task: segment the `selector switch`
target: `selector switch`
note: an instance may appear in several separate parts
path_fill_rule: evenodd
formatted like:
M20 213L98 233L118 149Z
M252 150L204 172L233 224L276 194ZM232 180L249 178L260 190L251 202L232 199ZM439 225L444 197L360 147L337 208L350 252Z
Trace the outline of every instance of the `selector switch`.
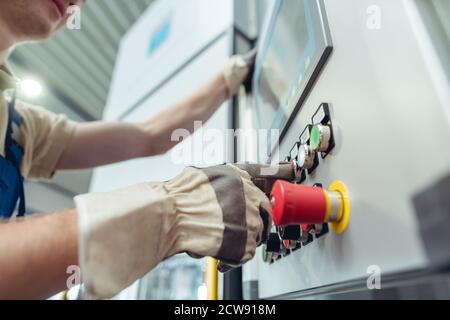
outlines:
M299 241L299 240L301 237L301 231L300 226L295 225L291 225L293 226L280 227L280 235L281 239L286 240Z
M267 241L263 248L263 261L270 263L279 258L285 251L284 247L278 234L273 232L271 233L270 233Z
M300 243L299 241L285 240L283 240L283 244L286 249L293 250L299 247Z
M332 138L331 128L327 125L320 125L320 124L314 126L311 131L310 144L313 151L318 152L328 152L330 148L331 136Z
M296 249L301 239L301 231L300 226L287 226L285 227L279 227L279 234L283 242L284 247L287 249Z
M315 232L316 238L319 238L323 236L329 232L328 223L325 223L321 225L315 225Z
M313 226L309 224L302 224L301 227L301 241L303 245L306 245L312 242L313 241L313 237L312 233L313 229Z
M282 243L280 238L278 234L276 233L270 233L266 245L266 252L270 253L279 254L281 253Z

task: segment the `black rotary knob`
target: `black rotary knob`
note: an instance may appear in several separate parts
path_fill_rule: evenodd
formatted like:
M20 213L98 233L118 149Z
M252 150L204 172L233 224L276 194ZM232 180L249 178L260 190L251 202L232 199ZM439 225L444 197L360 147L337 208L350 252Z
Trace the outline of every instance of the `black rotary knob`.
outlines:
M301 230L300 226L292 225L291 226L281 227L280 230L280 236L282 240L284 240L299 241L301 238Z
M276 233L271 233L268 238L266 245L266 251L269 252L276 253L280 253L282 249L282 242L278 234Z

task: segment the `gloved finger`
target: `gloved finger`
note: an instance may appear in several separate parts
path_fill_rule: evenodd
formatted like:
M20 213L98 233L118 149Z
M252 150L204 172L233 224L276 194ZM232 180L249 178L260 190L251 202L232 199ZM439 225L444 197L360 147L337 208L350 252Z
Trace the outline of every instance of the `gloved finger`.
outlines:
M276 180L280 180L291 181L295 179L295 172L293 163L289 162L282 162L277 165L272 166L270 165L264 165L248 163L238 163L234 165L242 170L246 171L251 177L253 183L268 197L270 196L271 190Z
M262 221L262 225L261 232L257 235L257 239L256 241L259 246L267 242L272 226L273 222L271 214L270 202L264 201L260 205L260 216ZM226 273L240 266L239 265L235 265L230 262L227 263L223 261L219 261L217 268L220 273Z
M247 65L250 67L254 66L255 64L256 59L257 55L257 48L253 48L252 50L247 53L248 54L243 55L243 58Z
M262 204L260 207L260 213L263 225L262 228L261 234L258 235L258 239L257 240L258 246L267 243L268 238L272 227L272 220L273 222L270 212L270 208L269 210L265 208L267 206ZM220 260L217 266L217 270L222 273L226 273L238 267L240 267L239 266L228 264Z
M273 221L269 210L268 210L262 206L260 208L260 213L263 224L263 226L260 238L258 242L258 246L262 244L266 244L271 230Z
M247 76L243 84L245 88L247 93L251 93L253 88L253 77L255 69L256 60L257 54L257 48L255 48L249 52L245 55L244 54L243 58L249 68L249 71Z
M295 178L294 166L292 162L283 161L276 165L261 164L249 163L248 162L244 163L237 163L236 166L247 172L254 178L266 178L285 180L291 180Z
M220 209L221 218L224 229L222 242L218 252L214 257L229 264L239 264L249 255L247 243L248 243L248 234L247 217L248 213L246 196L247 187L243 182L241 175L232 166L227 165L200 169L209 178L209 184L216 196L217 204ZM245 174L249 180L248 173L241 172Z
M222 213L223 223L225 227L221 244L218 252L213 256L220 261L219 271L224 272L241 265L254 257L256 247L260 244L261 240L265 234L268 224L270 224L269 213L270 207L269 200L265 194L252 183L250 174L244 171L231 164L227 165L202 169L201 170L208 178L211 187L216 195ZM266 222L266 227L261 216L261 207L266 210L262 212Z
M265 187L258 186L258 182L266 183L267 178L265 179L254 179L251 177L265 172L260 169L264 166L251 164L238 165L229 165L239 172L244 180L248 180L251 185L247 186L253 190L249 195L252 194L254 199L257 203L258 217L253 220L252 228L253 232L252 234L255 236L254 240L257 246L267 241L268 234L272 226L272 218L271 213L272 207L268 196L262 191Z

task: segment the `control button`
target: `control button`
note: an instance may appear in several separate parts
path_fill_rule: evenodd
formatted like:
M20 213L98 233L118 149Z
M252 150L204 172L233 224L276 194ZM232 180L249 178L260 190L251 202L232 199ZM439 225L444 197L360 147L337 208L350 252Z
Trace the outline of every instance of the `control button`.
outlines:
M301 231L300 226L293 225L291 226L280 227L280 235L281 239L286 240L299 241L299 240L301 236Z
M350 203L347 190L344 184L340 181L336 181L331 184L328 191L318 186L308 186L290 183L282 180L277 180L273 186L271 194L272 215L275 225L279 227L295 226L306 224L312 228L316 225L320 225L328 222L336 233L342 233L348 226L350 215Z
M283 244L286 249L291 250L296 249L298 247L298 243L300 242L296 241L288 240L283 240Z
M311 148L311 147L306 144L302 144L299 148L297 165L301 168L304 169L310 169L314 167L315 162L316 154Z
M312 150L316 151L317 152L326 152L328 151L330 147L331 135L331 129L329 126L325 125L316 125L312 128L311 132L310 143Z
M313 229L313 225L309 224L302 224L301 227L301 241L304 245L305 244L312 242L313 239L312 234Z
M329 230L328 223L323 223L325 224L320 225L320 228L319 225L315 225L315 232L316 238L319 238L323 236L329 232Z
M316 236L322 234L323 228L324 230L323 225L325 224L315 224L314 227L314 233Z
M278 259L278 258L286 253L286 249L284 247L278 234L273 232L272 231L269 236L267 241L263 248L263 253L262 257L264 262L271 263Z
M327 201L325 193L323 189L319 187L314 187L294 184L279 180L275 182L272 190L272 194L273 217L275 224L279 226L298 225L305 223L310 224L318 224L324 222L327 211Z
M281 253L282 248L281 250L282 245L281 240L278 234L276 233L270 233L266 244L266 252L271 253L273 253L277 254Z
M267 263L271 263L272 262L272 258L271 254L268 253L265 247L266 246L263 246L262 251L262 257L263 261Z

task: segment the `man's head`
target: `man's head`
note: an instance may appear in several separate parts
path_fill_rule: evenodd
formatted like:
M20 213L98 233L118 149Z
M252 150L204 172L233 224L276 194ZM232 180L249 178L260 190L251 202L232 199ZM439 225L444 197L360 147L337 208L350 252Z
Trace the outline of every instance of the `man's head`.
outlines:
M0 30L3 35L8 34L14 42L33 41L46 39L62 28L65 24L69 15L66 9L72 5L82 5L86 0L0 0Z

